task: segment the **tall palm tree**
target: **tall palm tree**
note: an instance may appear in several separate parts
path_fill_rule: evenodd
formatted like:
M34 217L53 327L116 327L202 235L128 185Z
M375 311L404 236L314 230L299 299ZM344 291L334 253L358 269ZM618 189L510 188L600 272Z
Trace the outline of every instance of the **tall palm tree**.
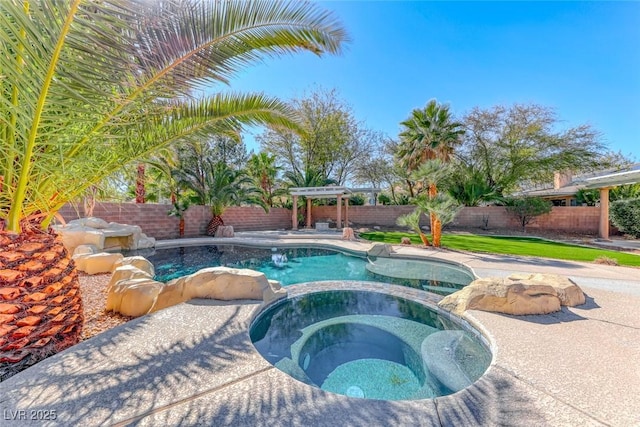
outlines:
M436 100L430 100L423 109L414 109L409 118L401 123L403 130L399 133L400 141L397 148L396 155L402 166L410 172L417 170L426 160L438 159L446 162L450 161L457 145L461 144L461 137L464 133L463 124L453 120L448 106L438 104ZM439 233L441 227L434 215L431 215L431 227L432 233ZM430 198L434 198L437 193L437 186L433 183L428 186L428 193ZM409 185L411 196L415 196L411 185Z
M49 227L59 208L129 161L143 158L159 147L194 138L205 138L212 132L254 123L297 128L292 111L284 102L261 94L215 94L197 99L192 93L217 83L227 83L239 71L263 57L307 50L317 54L338 53L347 36L333 16L311 2L169 0L156 3L145 0L60 1L50 0L27 1L7 0L0 2L0 236L0 290L3 302L0 306L0 376L4 377L78 341L82 326L82 308L75 265Z

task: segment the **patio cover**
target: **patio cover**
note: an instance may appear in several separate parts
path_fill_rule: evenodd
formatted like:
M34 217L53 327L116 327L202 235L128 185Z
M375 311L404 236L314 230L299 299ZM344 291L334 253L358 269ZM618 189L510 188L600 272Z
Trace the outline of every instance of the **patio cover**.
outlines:
M609 190L614 187L631 184L640 183L640 164L634 164L630 170L608 174L590 178L584 179L585 188L599 189L600 193L600 213L599 234L602 239L609 239Z
M351 192L347 187L341 186L325 186L323 187L296 187L290 189L290 193L293 197L292 222L292 230L298 230L297 207L298 196L303 196L307 197L306 222L306 227L311 228L311 202L313 198L337 198L337 228L340 230L342 221L342 199L346 200L346 204L345 222L348 223L348 199Z

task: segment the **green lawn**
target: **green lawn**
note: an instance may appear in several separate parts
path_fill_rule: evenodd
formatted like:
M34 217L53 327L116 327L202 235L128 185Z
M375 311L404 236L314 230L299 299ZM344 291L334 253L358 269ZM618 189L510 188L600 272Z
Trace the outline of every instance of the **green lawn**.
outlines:
M640 266L640 256L608 250L584 247L545 240L537 238L497 236L490 236L467 234L442 234L442 246L451 249L476 252L541 257L565 260L591 262L600 257L605 257L616 259L619 265L634 266ZM413 244L422 245L418 234L398 232L366 232L359 234L362 238L373 241L394 244L399 244L402 237L409 237Z

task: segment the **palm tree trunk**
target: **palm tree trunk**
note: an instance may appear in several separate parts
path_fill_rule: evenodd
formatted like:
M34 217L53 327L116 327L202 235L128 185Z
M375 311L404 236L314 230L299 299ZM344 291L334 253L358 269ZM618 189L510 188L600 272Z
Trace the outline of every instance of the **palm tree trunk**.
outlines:
M137 167L136 191L136 203L145 203L145 192L146 194L145 185L145 163L139 163Z
M430 225L432 237L433 247L440 247L441 224L438 220L434 213L430 213ZM434 183L428 185L428 195L430 199L436 198L437 192L437 187Z
M83 311L76 266L58 237L54 233L42 231L36 225L23 222L21 234L0 231L0 246L8 250L0 252L0 327L0 380L7 378L47 357L79 342L83 324Z

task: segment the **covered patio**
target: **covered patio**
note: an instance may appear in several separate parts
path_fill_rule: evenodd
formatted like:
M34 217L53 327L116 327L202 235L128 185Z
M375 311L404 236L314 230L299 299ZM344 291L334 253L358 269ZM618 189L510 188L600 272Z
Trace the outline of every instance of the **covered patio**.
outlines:
M640 165L636 165L630 170L585 179L585 188L592 189L598 189L600 193L600 211L599 236L603 239L609 239L609 190L615 187L625 185L635 184L640 182Z

